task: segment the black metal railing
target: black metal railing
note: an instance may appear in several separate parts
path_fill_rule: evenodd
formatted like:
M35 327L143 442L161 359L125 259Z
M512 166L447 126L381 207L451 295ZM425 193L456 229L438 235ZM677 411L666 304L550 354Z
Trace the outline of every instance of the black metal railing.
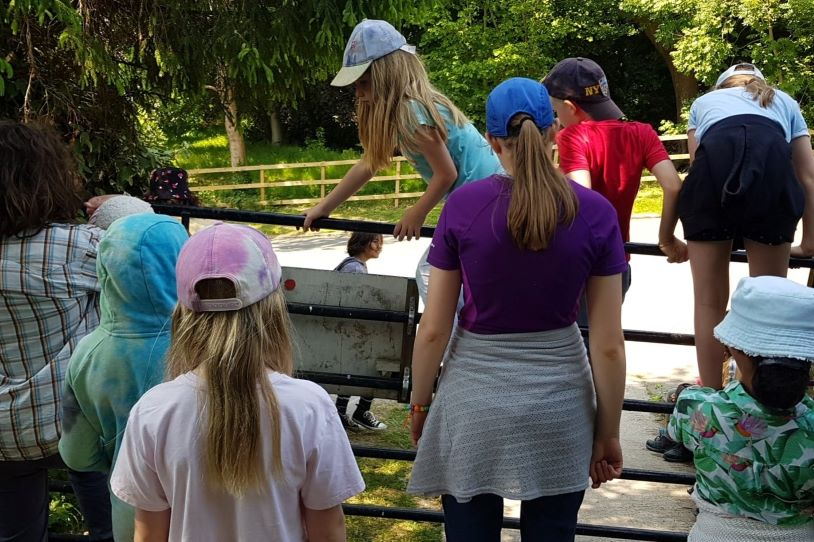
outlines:
M303 216L227 209L161 205L154 205L154 210L158 213L181 217L182 222L188 230L191 218L244 222L297 227L302 227ZM672 542L686 541L687 533L602 525L577 524L577 535L623 539ZM398 322L407 322L408 316L405 312L366 309L346 309L332 306L289 304L289 309L292 313L344 318ZM431 510L345 504L343 508L348 515L437 523L443 523L443 512ZM391 388L395 385L391 379L349 375L301 372L297 375L324 384L336 384L352 386ZM391 234L395 225L387 223L325 218L313 222L315 227L336 230ZM621 479L671 484L693 485L696 476L685 474L624 468ZM693 335L641 330L624 330L625 340L632 341L691 346L695 344ZM416 451L408 450L353 446L355 457L411 461L415 459ZM625 399L623 410L640 412L671 413L674 406L670 403ZM626 251L632 254L664 256L656 245L640 243L625 243ZM814 260L790 258L790 266L814 269ZM64 482L51 482L50 489L55 492L72 492L71 484ZM87 537L68 535L52 535L51 539L68 541L87 540ZM504 517L503 528L520 529L519 519ZM747 262L745 251L734 251L730 261ZM434 227L421 227L421 236L430 237L434 234ZM587 330L582 328L582 333L586 336Z

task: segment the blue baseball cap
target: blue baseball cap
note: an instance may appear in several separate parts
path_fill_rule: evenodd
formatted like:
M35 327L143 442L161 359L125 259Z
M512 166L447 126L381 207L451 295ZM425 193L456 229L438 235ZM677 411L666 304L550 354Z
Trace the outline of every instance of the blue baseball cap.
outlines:
M350 85L363 75L373 61L389 54L397 50L402 50L415 55L415 47L407 44L406 38L389 23L382 20L363 19L354 29L345 48L343 59L343 66L331 82L332 86L340 87Z
M541 83L527 78L510 78L497 85L489 94L486 105L486 113L487 131L494 137L509 137L509 123L518 113L526 113L532 118L536 126L542 130L551 126L554 121L554 114L547 90Z

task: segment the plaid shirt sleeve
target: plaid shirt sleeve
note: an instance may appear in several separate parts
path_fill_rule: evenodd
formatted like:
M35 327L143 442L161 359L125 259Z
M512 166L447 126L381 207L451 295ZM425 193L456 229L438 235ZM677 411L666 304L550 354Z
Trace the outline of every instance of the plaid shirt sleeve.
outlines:
M96 274L96 252L103 231L88 225L51 224L40 231L27 236L3 238L0 242L0 372L0 460L12 461L38 459L57 453L60 426L61 388L67 363L77 343L99 324L98 294L99 286Z

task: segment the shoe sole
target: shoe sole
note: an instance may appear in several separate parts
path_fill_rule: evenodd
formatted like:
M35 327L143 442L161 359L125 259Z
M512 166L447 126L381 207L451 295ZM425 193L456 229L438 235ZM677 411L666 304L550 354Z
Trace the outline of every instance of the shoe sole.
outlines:
M664 454L667 450L659 448L655 446L651 446L650 444L646 443L645 445L647 450L657 453L662 454Z
M693 457L683 458L675 458L671 456L663 456L663 457L666 462L675 463L682 463L689 464L694 462L694 458Z
M387 429L387 427L371 427L361 423L357 421L354 421L354 423L358 428L370 431L382 431Z

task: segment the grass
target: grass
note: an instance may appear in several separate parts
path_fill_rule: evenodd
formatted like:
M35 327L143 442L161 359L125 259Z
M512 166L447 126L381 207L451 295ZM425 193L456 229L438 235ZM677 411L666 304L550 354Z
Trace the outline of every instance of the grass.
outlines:
M440 510L440 500L417 497L407 494L405 490L410 476L412 466L412 462L363 458L357 460L366 484L366 490L361 494L349 500L350 504L361 504L394 507ZM346 520L348 540L364 542L436 542L441 539L442 526L438 524L348 516ZM350 431L349 436L352 443L368 446L404 449L411 449L409 428L404 426L406 411L403 406L389 401L375 401L373 409L377 416L389 426L386 431Z

